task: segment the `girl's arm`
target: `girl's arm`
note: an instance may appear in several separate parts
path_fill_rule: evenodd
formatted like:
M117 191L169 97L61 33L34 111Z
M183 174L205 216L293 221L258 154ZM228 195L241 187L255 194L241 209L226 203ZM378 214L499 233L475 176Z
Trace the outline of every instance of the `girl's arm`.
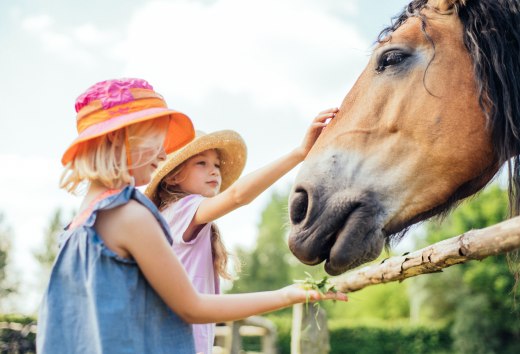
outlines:
M105 243L110 243L119 255L134 258L148 282L171 309L187 322L194 323L211 323L234 320L283 308L296 303L305 302L308 294L311 300L330 299L346 300L346 295L339 293L332 293L321 296L317 291L306 291L297 286L290 286L279 290L245 294L223 295L203 295L196 292L183 267L175 255L165 238L162 230L153 215L143 206L136 202L131 202L126 205L115 209L105 221L101 220L97 228Z
M301 145L286 155L255 171L241 178L234 183L226 190L214 197L205 199L200 205L196 213L190 226L205 224L209 222L213 221L237 208L249 203L304 159L314 144L324 127L328 124L328 120L334 117L338 110L336 107L320 112L313 121L307 132Z

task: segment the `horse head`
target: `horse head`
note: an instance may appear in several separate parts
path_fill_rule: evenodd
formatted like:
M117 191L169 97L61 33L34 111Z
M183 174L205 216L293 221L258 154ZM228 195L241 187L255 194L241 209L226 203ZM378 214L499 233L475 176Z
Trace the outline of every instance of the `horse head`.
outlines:
M459 201L481 190L493 177L505 162L509 164L510 188L513 210L518 205L517 190L519 175L518 161L520 130L517 120L520 115L520 29L520 2L516 0L413 0L394 21L392 25L381 32L368 64L342 103L336 117L324 130L303 164L294 183L289 202L290 225L289 248L301 262L313 265L325 261L325 270L333 276L378 257L385 245L389 246L400 239L411 225L448 210Z

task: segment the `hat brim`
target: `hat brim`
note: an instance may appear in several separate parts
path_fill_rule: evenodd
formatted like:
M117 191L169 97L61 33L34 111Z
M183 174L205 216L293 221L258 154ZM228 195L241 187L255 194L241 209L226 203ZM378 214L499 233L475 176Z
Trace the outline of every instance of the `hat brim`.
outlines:
M221 192L228 188L240 175L244 169L247 157L247 148L245 142L239 134L231 130L223 130L197 137L191 142L182 148L170 154L154 173L151 180L144 193L147 196L154 201L157 188L162 179L167 176L170 172L182 163L190 158L207 150L215 149L219 152L220 162L220 173L222 177Z
M195 135L193 125L189 117L180 112L166 108L151 108L119 116L90 126L80 133L65 152L61 161L64 166L75 158L79 145L84 142L133 124L165 116L170 116L170 120L164 146L166 153L170 153L180 148L192 140Z

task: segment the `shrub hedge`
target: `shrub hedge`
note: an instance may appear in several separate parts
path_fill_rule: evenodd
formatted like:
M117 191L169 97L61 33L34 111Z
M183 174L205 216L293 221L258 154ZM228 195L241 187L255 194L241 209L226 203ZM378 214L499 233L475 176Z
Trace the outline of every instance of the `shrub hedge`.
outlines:
M0 327L0 353L7 353L5 354L17 353L32 354L36 352L35 343L35 333L31 329L31 325L36 323L34 317L18 315L0 315L0 323L20 324L21 329L4 328Z
M388 324L376 322L368 324L357 324L337 319L328 320L331 354L349 353L362 354L398 354L404 353L425 354L445 354L452 353L451 347L452 343L448 328L442 327L413 326L406 324ZM290 354L290 336L292 321L290 317L279 317L272 316L268 318L275 323L278 329L278 348L280 354ZM244 350L259 350L259 342L248 339L244 341ZM253 344L252 348L249 344Z
M349 353L362 354L399 354L403 353L426 354L447 354L452 353L451 347L452 343L448 327L437 327L413 326L401 323L389 324L385 322L359 323L337 319L329 319L328 323L330 336L331 354ZM10 353L15 347L19 353L34 353L34 346L35 334L27 331L22 332L5 329L0 329L0 353ZM267 317L274 322L278 329L278 348L280 354L290 354L290 336L292 321L290 316L272 316ZM0 322L19 323L23 325L28 325L36 323L34 317L14 315L0 315ZM261 350L259 338L252 337L243 339L244 349L248 351L257 351Z

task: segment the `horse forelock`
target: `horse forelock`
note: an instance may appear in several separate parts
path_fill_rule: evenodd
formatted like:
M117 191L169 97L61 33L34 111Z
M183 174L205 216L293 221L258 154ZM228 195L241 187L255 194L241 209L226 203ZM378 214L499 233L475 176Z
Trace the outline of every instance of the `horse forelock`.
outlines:
M427 4L428 0L413 0L403 9L401 13L392 18L391 25L385 28L379 33L378 38L378 42L384 41L405 22L408 18L413 17L421 17L420 12Z
M498 165L507 164L509 184L510 215L520 215L520 65L520 25L520 0L473 0L454 4L454 9L463 24L463 40L472 60L480 105L486 117L488 126L492 133L493 146ZM378 36L378 42L385 42L409 17L419 17L423 22L423 29L425 24L425 19L421 12L428 4L428 0L413 0L404 8L402 12L393 18L391 25L383 29Z

